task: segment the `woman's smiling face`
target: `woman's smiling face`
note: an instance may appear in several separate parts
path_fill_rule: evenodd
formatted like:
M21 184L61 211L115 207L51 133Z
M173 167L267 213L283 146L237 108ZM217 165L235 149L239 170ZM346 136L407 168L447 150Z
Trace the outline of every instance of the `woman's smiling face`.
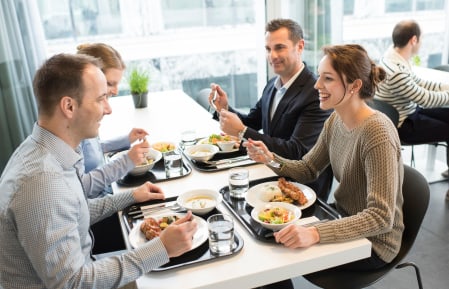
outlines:
M318 67L318 71L319 75L314 87L319 91L320 108L324 110L332 109L341 104L345 97L347 92L343 81L339 75L334 69L331 64L331 60L329 56L325 55L321 60Z

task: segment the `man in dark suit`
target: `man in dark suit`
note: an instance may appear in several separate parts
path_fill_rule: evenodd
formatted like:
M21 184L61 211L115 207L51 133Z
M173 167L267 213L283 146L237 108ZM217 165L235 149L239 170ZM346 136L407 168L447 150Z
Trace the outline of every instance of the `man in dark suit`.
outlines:
M247 115L240 113L228 106L228 100L226 92L217 84L212 84L209 99L216 110L215 118L219 118L222 131L230 135L262 141L267 145L268 149L284 157L292 159L299 159L310 150L315 143L322 129L324 121L329 117L331 111L324 111L320 109L318 92L314 87L316 80L315 76L302 61L302 53L304 49L303 31L299 24L289 19L276 19L267 23L265 31L265 46L268 60L277 76L270 80L265 87L261 98ZM326 201L328 197L333 177L331 169L329 166L316 182L309 184L317 193L320 198ZM263 133L258 132L262 129Z

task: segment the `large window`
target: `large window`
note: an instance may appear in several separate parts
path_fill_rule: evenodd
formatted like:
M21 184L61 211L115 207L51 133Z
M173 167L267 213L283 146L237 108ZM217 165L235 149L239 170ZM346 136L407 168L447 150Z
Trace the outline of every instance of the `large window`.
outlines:
M386 0L382 1L362 0L319 0L301 1L289 0L284 2L288 4L287 16L297 20L303 25L306 36L306 46L304 56L305 61L315 65L321 57L320 49L323 44L356 43L363 45L367 50L372 58L377 61L391 44L391 33L396 23L403 19L415 19L420 25L423 32L422 45L419 52L420 65L427 67L432 67L448 62L449 27L448 22L448 0L429 1L425 0ZM303 9L298 8L300 5Z
M120 9L119 0L111 0L107 1L101 0L55 0L53 1L38 1L46 37L48 40L59 39L65 39L70 38L75 40L80 37L121 33L120 16Z
M221 84L230 96L231 105L244 110L254 105L267 80L267 67L264 48L264 28L267 18L289 17L298 21L304 29L306 45L303 58L311 69L315 70L321 55L321 47L326 44L349 43L358 43L364 46L374 60L378 60L391 43L391 31L399 20L412 18L417 20L423 31L423 43L419 54L421 65L431 67L447 62L449 42L447 0L265 0L193 0L187 1L165 0L38 0L47 39L49 55L61 52L74 52L77 45L84 42L105 42L115 47L130 66L137 64L148 67L151 73L150 91L181 89L195 99L200 91L214 82ZM121 87L121 94L129 93L124 80Z
M74 52L77 45L84 42L105 42L116 48L122 55L129 67L135 65L147 67L151 73L150 91L181 89L195 99L201 90L209 87L212 82L220 83L230 96L230 103L237 108L245 110L254 105L257 100L259 92L258 83L266 82L266 72L263 40L265 19L263 1L253 0L195 0L187 1L165 0L88 0L38 0L46 35L49 55L61 52ZM129 93L124 79L121 84L121 94Z

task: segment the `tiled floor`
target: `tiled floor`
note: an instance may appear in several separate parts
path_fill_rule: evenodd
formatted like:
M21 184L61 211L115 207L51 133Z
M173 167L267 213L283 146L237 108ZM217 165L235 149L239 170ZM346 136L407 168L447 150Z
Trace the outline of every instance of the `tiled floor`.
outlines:
M445 197L446 193L449 189L449 183L447 180L430 184L431 196L428 210L415 244L405 261L414 262L420 267L423 285L425 289L447 288L449 281L449 201L445 201ZM367 288L374 289L401 289L418 288L414 271L410 266L403 269L397 269L391 272L382 280ZM440 179L439 174L446 169L445 165L445 148L441 147L437 149L435 169L426 171L426 165L423 161L427 154L421 151L425 146L415 147L416 168L425 175L430 172L433 177ZM318 287L312 285L301 277L297 277L294 280L295 289L314 289ZM404 163L409 164L409 152L405 147L404 154Z

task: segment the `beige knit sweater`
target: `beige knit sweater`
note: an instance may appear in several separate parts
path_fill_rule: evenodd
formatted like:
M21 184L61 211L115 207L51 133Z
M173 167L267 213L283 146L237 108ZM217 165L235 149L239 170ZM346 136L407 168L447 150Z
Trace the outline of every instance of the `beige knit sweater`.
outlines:
M336 179L340 183L334 194L338 210L349 216L338 220L316 225L320 235L320 243L340 242L365 237L372 242L373 249L380 258L386 262L391 262L398 252L400 247L403 230L402 209L403 199L402 194L403 168L400 142L396 129L389 119L383 113L377 112L364 121L360 126L350 131L345 128L339 116L334 112L326 122L322 132L315 146L300 160L287 160L275 154L275 159L283 164L280 170L273 169L277 174L290 177L301 183L306 183L314 179L330 162Z

